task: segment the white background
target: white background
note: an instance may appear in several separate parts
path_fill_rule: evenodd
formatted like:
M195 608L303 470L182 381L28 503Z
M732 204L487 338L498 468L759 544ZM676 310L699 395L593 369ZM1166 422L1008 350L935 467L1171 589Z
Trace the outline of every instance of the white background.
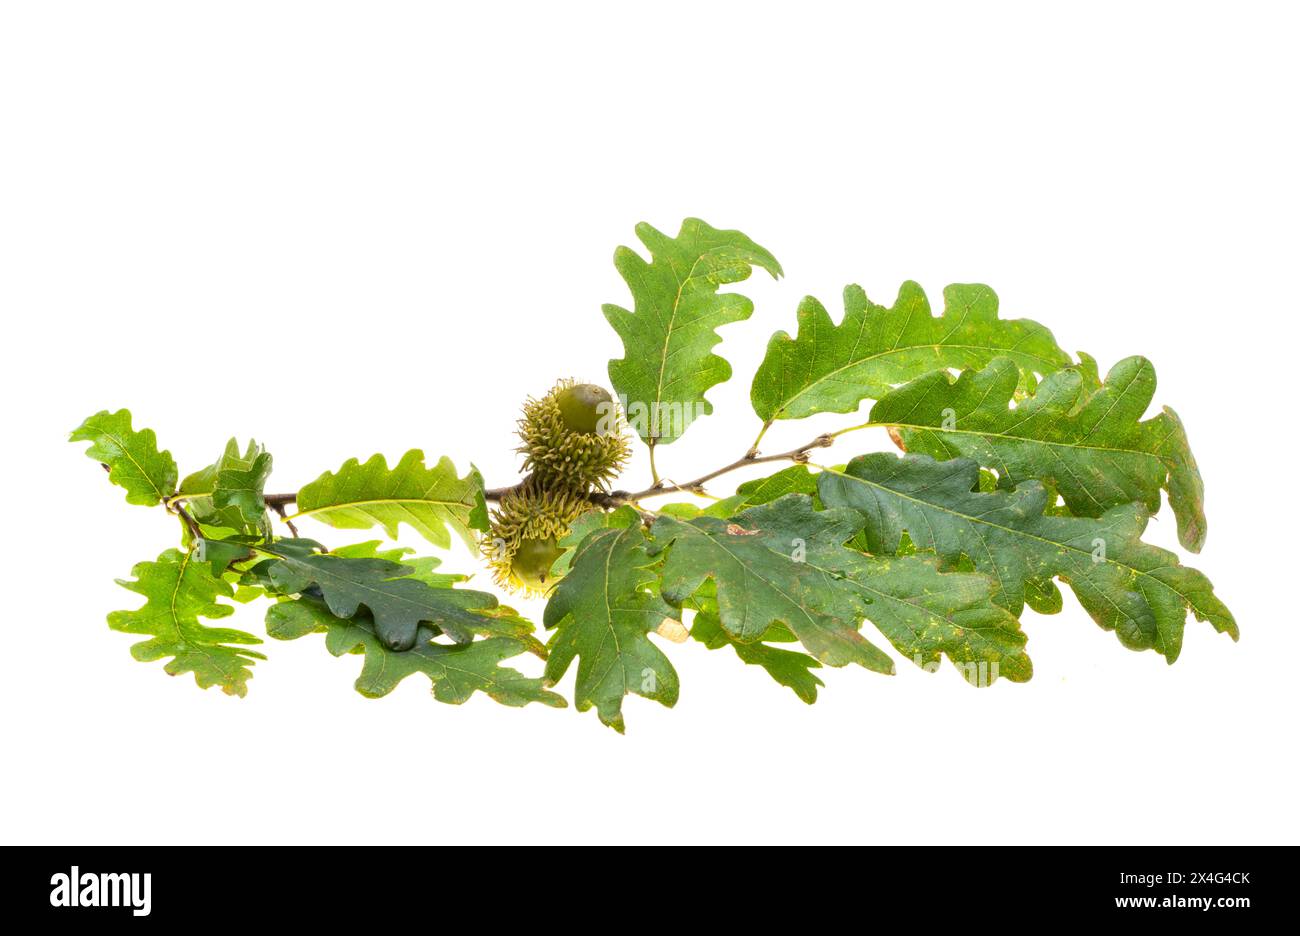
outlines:
M1283 4L889 5L659 3L648 4L207 4L5 4L0 21L0 310L4 331L4 643L0 698L0 842L480 842L1296 842L1295 345L1297 23ZM661 454L666 475L691 477L741 454L758 427L748 403L749 379L773 330L792 327L798 298L812 292L836 312L846 282L885 302L911 277L936 297L947 282L987 282L999 292L1004 316L1042 320L1066 348L1091 351L1105 367L1134 352L1156 361L1161 402L1184 416L1208 487L1209 542L1197 558L1241 623L1239 644L1192 620L1178 664L1124 650L1068 597L1062 615L1025 617L1036 674L1031 683L970 690L954 672L822 670L828 687L810 708L726 651L668 645L683 688L675 710L629 698L625 738L571 709L505 709L480 696L459 709L434 703L419 678L378 702L351 691L359 660L330 658L317 637L270 646L243 701L135 662L103 616L139 600L112 583L174 541L176 523L160 511L130 506L65 434L94 410L128 406L188 471L210 462L230 434L264 440L276 457L273 489L293 489L350 457L420 448L480 466L492 485L513 481L516 406L563 374L601 381L621 346L598 307L628 299L610 257L641 219L673 233L687 214L744 231L778 255L788 276L776 284L760 272L741 288L757 302L752 320L722 330L737 377L709 393L717 412ZM851 416L775 428L769 447L788 448ZM1173 548L1174 526L1166 507L1148 537ZM875 436L848 439L838 458L889 445ZM458 545L444 568L472 572L475 561ZM260 631L258 605L229 620ZM640 487L646 468L639 452L626 483ZM329 542L365 537L311 528Z

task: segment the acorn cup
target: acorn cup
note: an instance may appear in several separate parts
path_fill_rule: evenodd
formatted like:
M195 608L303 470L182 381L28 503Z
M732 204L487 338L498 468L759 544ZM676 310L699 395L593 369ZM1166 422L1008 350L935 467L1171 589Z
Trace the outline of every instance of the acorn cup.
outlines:
M518 488L503 495L492 514L490 535L481 542L481 552L492 569L496 583L505 589L531 596L545 596L557 579L551 576L551 567L564 551L557 544L568 534L573 521L593 507L582 494L567 490L548 490L537 484L535 478L529 478Z
M561 380L541 399L530 399L525 403L518 433L524 444L518 449L524 456L524 469L541 487L585 492L592 489L607 490L610 482L619 475L629 457L629 445L625 434L626 424L616 402L607 390L594 384L578 384L571 380Z
M492 514L490 535L480 544L483 555L492 568L496 583L509 590L536 597L547 594L557 580L550 568L565 551L558 545L579 516L594 508L588 495L605 490L621 471L629 455L625 421L611 394L600 386L563 379L540 399L528 398L518 425L526 477L522 484L504 494Z

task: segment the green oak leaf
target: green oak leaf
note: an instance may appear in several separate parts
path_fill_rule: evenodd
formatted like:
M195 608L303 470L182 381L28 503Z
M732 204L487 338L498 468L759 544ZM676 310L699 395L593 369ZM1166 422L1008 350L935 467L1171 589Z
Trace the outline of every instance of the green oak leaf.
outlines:
M348 620L332 615L323 601L318 598L307 596L282 597L267 609L265 624L268 636L277 640L294 640L313 633L324 633L332 623L347 624Z
M156 505L174 495L178 473L177 466L169 451L159 451L155 433L152 429L133 430L131 412L124 409L111 413L105 410L88 418L70 434L70 442L88 441L92 443L86 455L108 467L110 481L126 489L128 503L147 506Z
M363 606L372 614L375 632L391 650L406 651L416 644L420 624L433 625L459 643L468 643L476 633L492 632L497 618L490 614L498 605L495 597L485 592L436 586L412 575L413 567L378 557L356 557L302 552L284 545L290 541L280 540L273 549L282 557L271 562L265 574L280 594L301 594L316 589L334 616L351 619Z
M889 393L872 408L870 421L898 427L907 450L943 459L965 456L997 471L1004 487L1035 478L1051 484L1074 515L1095 517L1120 504L1139 500L1152 515L1160 508L1160 489L1165 488L1178 523L1180 543L1197 553L1204 542L1203 484L1180 419L1169 407L1150 420L1140 421L1155 394L1156 376L1150 361L1137 356L1122 360L1111 369L1100 388L1088 395L1084 374L1069 368L1047 376L1031 397L1014 401L1019 369L1013 360L998 357L983 371L966 370L954 381L945 370L929 374Z
M442 573L435 571L441 564L441 560L432 556L416 556L410 547L386 546L382 541L373 540L336 547L330 554L344 558L357 558L380 559L403 565L411 570L406 576L436 587L449 588L456 584L469 580L470 576L457 573Z
M871 553L890 556L897 548L905 531L919 550L935 553L947 568L965 559L996 583L995 601L1018 616L1027 598L1027 584L1058 578L1070 585L1083 606L1102 628L1115 631L1122 644L1133 649L1156 649L1172 664L1180 651L1187 610L1237 639L1237 625L1202 573L1178 564L1176 555L1140 540L1149 516L1141 503L1119 505L1097 518L1044 515L1050 496L1041 483L1029 480L1010 491L978 492L979 465L965 458L939 462L926 455L876 453L855 458L844 471L824 471L819 477L819 493L826 506L857 509Z
M1090 395L1101 387L1102 381L1099 370L1099 365L1095 358L1085 352L1080 351L1076 353L1080 362L1074 367L1081 377L1085 396Z
M412 649L399 652L390 649L377 633L374 621L365 611L346 619L335 616L323 601L308 597L280 601L267 610L267 631L273 638L288 640L319 632L326 634L326 647L333 656L364 653L363 669L355 684L356 691L371 699L387 695L406 677L421 672L431 681L434 699L444 703L463 704L478 690L501 704L518 707L535 701L553 707L565 707L565 699L545 688L543 679L527 677L513 669L500 666L501 661L533 649L528 640L501 635L458 646L434 643L435 629L421 625Z
M181 483L180 492L186 495L186 508L202 526L244 534L271 535L263 495L264 488L272 467L272 457L253 439L242 453L238 441L232 437L216 462L187 476Z
M733 639L722 626L715 605L712 609L697 612L690 628L691 636L712 651L729 645L744 663L762 668L778 683L791 689L799 699L809 704L816 702L818 690L825 683L811 672L823 666L818 660L804 653L771 646L771 642L793 641L795 637L779 624L770 629L764 640L746 643Z
M803 464L795 464L769 476L748 481L739 485L734 495L719 499L703 507L693 503L681 502L664 504L657 507L655 511L687 522L701 516L729 518L750 507L768 503L790 493L802 493L812 495L815 501L816 487L815 476Z
M681 612L648 589L657 578L639 522L591 532L578 547L567 575L557 583L544 612L544 627L555 628L545 673L549 685L559 682L575 658L579 659L574 699L579 712L595 707L600 721L622 733L625 727L622 709L624 697L631 692L670 707L678 700L678 675L667 658L646 636L666 619L680 620Z
M272 468L272 457L268 452L258 455L247 470L233 469L223 470L218 477L212 500L217 511L228 512L231 516L238 517L245 529L267 528L266 509L263 497L264 487Z
M703 506L690 502L672 502L658 505L655 509L656 513L673 517L680 520L692 520L701 516L708 516L726 518L747 506L745 499L737 494L713 501Z
M737 493L745 507L757 506L771 502L791 493L805 494L816 497L816 476L804 464L796 464L787 467L769 476L745 482L737 486Z
M439 588L449 589L460 583L470 580L471 576L458 573L445 573L436 571L442 561L435 557L411 555L415 551L407 547L385 547L381 541L368 541L334 548L332 555L344 558L382 559L399 564L411 570L406 577ZM544 646L532 636L536 625L524 618L513 607L498 605L474 608L474 617L469 619L468 626L476 634L484 636L510 636L525 640L530 650L540 657L545 658Z
M656 506L656 513L665 514L683 520L689 520L702 515L702 509L698 504L683 502L674 502Z
M856 411L863 399L879 399L895 386L938 368L980 367L999 355L1010 357L1023 372L1027 384L1032 374L1046 375L1073 363L1045 327L1030 320L999 320L997 296L984 285L950 285L944 289L945 309L941 316L933 318L926 295L917 283L904 283L892 308L872 304L861 287L852 284L844 290L845 316L839 325L833 323L826 309L813 297L804 298L798 309L798 337L780 331L774 334L751 387L751 403L765 425L781 419L798 419L824 412L849 413Z
M844 583L840 575L805 559L819 539L849 555L839 544L854 534L853 519L813 511L809 498L791 495L763 508L755 508L729 520L703 516L687 522L660 515L652 529L657 550L668 550L661 576L663 597L676 605L688 600L711 578L716 585L718 611L722 626L730 637L745 644L761 640L774 623L790 629L812 656L829 665L840 666L855 662L870 670L888 674L894 671L893 660L858 633L865 606L858 592Z
M783 274L779 263L769 252L738 231L718 230L697 219L687 218L674 239L645 223L637 225L636 234L652 255L649 263L627 246L616 249L614 264L627 284L634 300L633 311L609 303L602 308L606 318L622 339L626 356L609 362L609 376L626 409L629 422L648 445L667 445L678 439L697 415L713 412L704 392L731 377L731 365L711 350L721 339L715 328L750 317L754 306L748 298L734 293L719 294L719 287L747 279L756 265L776 278Z
M1026 638L1013 614L993 603L993 584L983 575L941 571L934 558L908 557L873 557L842 545L861 525L853 510L816 510L814 500L807 495L793 494L736 515L734 523L757 530L779 547L796 540L801 543L800 561L822 573L827 579L858 592L860 613L873 623L890 642L917 665L933 672L945 654L973 686L988 686L1000 676L1018 683L1032 676L1032 666L1024 650Z
M269 570L279 562L279 557L290 556L306 557L327 551L323 545L311 539L286 537L277 539L272 543L261 543L255 554L265 554L260 560L239 569L229 568L225 574L228 580L233 580L240 587L260 591L263 595L273 597L292 597L296 592L284 591L269 577ZM227 539L222 539L213 534L204 539L202 550L204 554L210 553L215 545L218 561L223 560L228 552L245 545L247 538L238 536Z
M223 578L235 589L231 599L241 604L248 604L253 601L267 596L266 592L260 588L242 583L238 574L229 572Z
M563 551L551 566L551 572L554 579L562 578L569 570L578 548L589 534L601 529L623 528L639 523L640 519L635 510L627 505L612 511L592 510L581 515L571 524L569 533L556 543Z
M364 529L380 525L390 538L397 538L400 524L405 523L440 549L450 547L449 526L473 549L476 531L487 530L487 514L482 479L476 468L459 478L452 460L443 456L434 467L426 467L422 450L412 449L391 470L383 456L376 454L363 464L356 459L349 460L336 472L327 472L297 492L297 512L290 519L312 517L340 529Z
M261 644L258 638L238 630L209 627L200 623L199 618L217 619L232 615L234 607L217 599L233 597L233 588L192 555L169 548L154 561L138 563L132 570L135 580L117 580L122 587L146 597L144 606L136 610L112 612L107 618L111 629L126 633L151 635L151 639L132 645L131 652L135 659L146 662L171 657L164 669L173 676L192 671L200 688L219 686L226 694L245 696L254 659L266 659L262 654L239 645Z
M845 570L849 580L871 600L865 614L894 647L914 663L932 673L945 655L972 686L989 686L1000 676L1014 682L1026 682L1032 675L1032 664L1024 649L1026 638L1015 615L993 603L993 585L984 575L942 571L934 558L901 556L889 558L866 557Z
M203 507L210 507L210 497L216 485L216 479L223 467L249 467L261 450L254 440L250 440L246 455L242 451L236 438L232 437L227 442L221 456L213 463L191 473L181 482L179 492L186 495L192 512L196 517L205 512Z
M251 537L215 538L204 537L195 539L191 546L195 559L208 565L214 577L223 577L229 574L238 579L240 574L229 569L232 564L253 559L255 555L253 547L259 538Z

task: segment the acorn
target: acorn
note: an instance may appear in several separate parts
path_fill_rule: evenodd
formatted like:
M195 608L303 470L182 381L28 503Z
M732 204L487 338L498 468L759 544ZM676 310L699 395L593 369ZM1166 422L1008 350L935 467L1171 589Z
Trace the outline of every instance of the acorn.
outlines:
M563 553L553 536L539 539L522 539L517 547L511 563L511 577L527 594L545 594L558 578L551 575L551 568L555 562Z
M523 443L519 450L524 456L524 470L543 487L585 492L593 488L607 490L610 482L619 475L629 456L629 446L625 433L626 423L611 394L603 387L561 379L542 399L530 399L525 403L518 433Z
M481 553L492 568L497 584L512 591L532 595L545 595L558 579L551 574L551 567L564 551L557 545L569 532L574 521L593 507L581 494L567 490L547 490L531 478L518 488L503 495L492 514L490 535L481 542Z

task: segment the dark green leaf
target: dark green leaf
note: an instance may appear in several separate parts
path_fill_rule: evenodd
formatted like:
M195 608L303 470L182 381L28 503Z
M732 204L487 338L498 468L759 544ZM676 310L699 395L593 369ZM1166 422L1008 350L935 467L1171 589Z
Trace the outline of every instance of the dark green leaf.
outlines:
M521 706L535 701L554 707L565 707L564 698L545 689L543 679L527 677L513 669L500 666L501 660L519 655L531 649L529 641L501 635L463 645L451 646L433 642L434 630L421 625L413 648L400 652L392 651L377 635L373 619L364 611L347 620L333 615L323 601L308 597L278 602L267 611L267 633L278 639L295 639L310 633L325 632L328 652L337 657L357 653L364 653L363 669L354 686L360 694L374 699L388 694L406 677L420 672L432 681L434 699L445 703L462 704L478 690L504 705Z
M412 567L380 558L353 557L325 554L302 554L285 548L286 541L278 541L274 550L282 555L265 572L280 594L300 594L312 588L318 589L330 611L340 618L352 618L362 606L371 612L377 634L391 650L404 651L415 645L420 624L434 625L459 643L468 643L476 633L492 632L493 617L478 612L490 612L498 606L495 598L486 592L438 587L411 575Z
M1160 488L1166 489L1178 523L1180 540L1189 551L1199 551L1204 541L1203 485L1181 421L1170 408L1147 421L1140 421L1153 397L1156 385L1155 368L1143 357L1129 357L1113 367L1102 386L1088 397L1084 375L1075 369L1060 370L1044 379L1032 397L1014 402L1018 371L1015 361L1000 357L982 371L965 371L955 381L942 371L926 375L892 392L872 408L871 421L899 427L908 450L942 459L964 456L997 470L1004 485L1013 487L1028 479L1041 479L1053 485L1074 515L1095 517L1120 504L1139 500L1150 514L1160 509Z
M232 564L254 558L255 554L252 548L254 538L248 537L241 539L232 539L202 538L196 539L192 545L195 560L207 564L215 577L223 577Z
M562 678L575 658L579 658L574 700L579 712L595 707L601 722L623 732L622 699L632 692L670 707L678 700L678 676L668 659L646 636L666 619L681 620L679 611L648 590L656 578L653 561L647 554L647 542L638 522L631 525L601 529L589 534L578 548L569 571L554 589L545 611L544 626L557 629L551 641L545 677L552 686Z
M1015 616L992 602L993 586L984 575L941 572L933 558L900 556L892 558L865 557L845 570L849 580L871 600L865 614L902 654L919 666L934 672L943 656L947 656L971 685L989 686L1000 676L1015 682L1026 682L1032 675L1032 664L1024 649L1026 639Z
M409 568L408 577L436 587L449 588L456 584L469 580L470 576L456 573L442 573L435 571L441 564L441 560L432 556L416 556L413 549L406 547L387 546L379 539L338 547L330 551L332 555L344 558L365 558L386 560Z
M949 567L965 557L998 585L994 600L1018 616L1025 601L1027 583L1040 592L1042 582L1057 576L1071 586L1082 604L1103 628L1115 631L1124 645L1134 649L1155 649L1172 662L1179 653L1187 610L1236 639L1237 627L1230 612L1214 594L1210 582L1198 571L1179 565L1174 554L1140 541L1149 516L1140 504L1121 505L1094 519L1044 515L1049 493L1039 482L1025 482L1013 491L977 492L979 466L968 458L939 462L925 455L896 456L880 453L855 458L844 472L826 471L819 476L819 493L826 506L857 509L871 551L879 556L893 554L905 532L920 550L934 552Z
M973 686L988 686L1001 675L1018 683L1029 679L1033 668L1024 650L1026 639L1015 617L992 602L993 584L983 575L940 571L936 560L917 557L876 558L840 545L858 526L858 518L853 511L837 510L814 511L814 501L806 495L788 495L770 504L745 511L734 518L736 524L763 531L762 536L778 543L801 542L799 560L840 585L857 592L859 613L867 618L912 662L932 671L946 654Z
M734 640L722 626L718 614L715 610L697 612L691 626L691 636L713 651L729 645L744 663L761 667L778 683L791 689L803 701L810 704L816 702L818 689L825 684L810 671L821 667L821 663L807 654L775 647L766 642L745 643Z
M408 577L436 588L449 589L472 578L465 574L436 572L442 561L432 556L414 556L412 549L405 547L384 547L380 541L369 541L340 547L331 551L332 555L344 558L362 558L387 560L410 569ZM494 604L488 607L477 607L466 623L474 634L486 636L509 636L523 639L532 651L544 657L544 646L532 636L536 626L509 606ZM467 590L461 590L456 594L468 594Z
M865 611L861 596L837 574L803 560L810 549L824 543L845 553L840 544L854 533L851 519L814 512L808 499L794 494L765 508L754 508L730 521L704 516L686 523L663 515L654 522L653 534L657 549L669 549L662 573L663 596L675 605L687 600L710 578L716 583L719 618L727 634L741 643L760 641L774 623L787 626L815 658L833 667L855 662L876 672L893 673L893 661L858 632Z

